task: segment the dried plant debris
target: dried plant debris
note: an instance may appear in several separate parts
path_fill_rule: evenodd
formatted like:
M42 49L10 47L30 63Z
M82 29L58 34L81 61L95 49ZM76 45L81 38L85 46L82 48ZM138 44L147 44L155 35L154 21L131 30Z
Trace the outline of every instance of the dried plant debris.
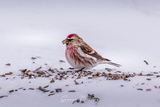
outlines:
M62 89L60 88L55 89L56 92L62 92Z
M51 90L46 90L46 89L41 87L40 85L37 89L45 93L45 92L49 92Z
M144 62L147 64L145 65L149 65L149 64L145 59Z
M52 77L52 81L51 79L50 83L54 83L55 81Z
M88 94L88 97L86 97L90 100L94 100L96 103L97 104L98 103L100 99L99 98L95 98L95 95L93 94Z

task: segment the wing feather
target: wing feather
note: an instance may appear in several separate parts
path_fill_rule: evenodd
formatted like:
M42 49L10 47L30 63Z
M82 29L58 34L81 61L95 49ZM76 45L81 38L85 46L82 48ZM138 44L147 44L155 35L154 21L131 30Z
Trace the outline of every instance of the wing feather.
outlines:
M111 60L104 58L100 55L93 49L87 44L84 42L84 44L80 46L81 50L86 54L96 58L99 59L108 61L112 61Z

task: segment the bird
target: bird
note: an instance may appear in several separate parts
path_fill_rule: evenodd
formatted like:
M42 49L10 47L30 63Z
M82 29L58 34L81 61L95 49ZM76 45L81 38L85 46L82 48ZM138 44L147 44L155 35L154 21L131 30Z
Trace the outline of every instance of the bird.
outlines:
M68 62L73 68L81 70L85 69L86 70L91 69L100 64L108 64L118 67L122 66L120 64L114 63L109 59L103 57L99 54L93 49L80 37L77 34L73 33L71 34L69 34L66 38L66 39L61 42L64 44L66 44L65 56Z

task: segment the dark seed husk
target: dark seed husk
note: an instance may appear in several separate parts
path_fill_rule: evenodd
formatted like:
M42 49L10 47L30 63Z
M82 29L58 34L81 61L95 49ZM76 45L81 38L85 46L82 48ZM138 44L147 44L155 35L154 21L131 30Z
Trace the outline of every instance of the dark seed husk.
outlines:
M136 89L142 91L144 90L141 88Z
M54 93L52 94L47 95L49 96L56 95Z
M12 75L14 73L12 72L8 72L10 73L5 73L5 75Z
M8 63L7 62L6 66L10 66L12 64Z
M124 85L121 85L121 87L124 87Z
M151 89L146 89L146 91L151 91Z
M51 90L47 90L43 88L40 86L38 87L40 88L36 88L44 92L49 92Z
M55 81L52 77L52 81L51 79L50 83L54 83Z
M92 79L94 77L88 77L88 79Z
M67 92L77 92L74 90L70 90Z
M29 90L36 90L33 88L29 88Z
M84 101L81 101L81 103L84 103Z
M15 91L13 90L8 91L11 93Z
M2 96L0 96L0 98L9 97L6 95Z
M148 78L146 80L150 81L152 79Z
M54 91L50 91L50 93L54 93Z
M42 87L44 88L48 88L50 86L48 85L46 86Z
M55 88L56 92L62 92L62 89L61 88L57 88L56 90Z

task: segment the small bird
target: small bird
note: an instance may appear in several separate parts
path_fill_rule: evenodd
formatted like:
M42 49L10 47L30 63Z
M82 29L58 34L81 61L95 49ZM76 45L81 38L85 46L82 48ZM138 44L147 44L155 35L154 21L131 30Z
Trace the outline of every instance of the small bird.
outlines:
M119 67L122 65L111 62L111 60L104 58L100 55L86 43L83 40L83 39L76 34L72 33L74 34L69 34L66 39L61 42L64 44L66 44L66 48L65 55L68 62L73 68L82 70L85 69L90 69L100 64L109 64L114 66Z

